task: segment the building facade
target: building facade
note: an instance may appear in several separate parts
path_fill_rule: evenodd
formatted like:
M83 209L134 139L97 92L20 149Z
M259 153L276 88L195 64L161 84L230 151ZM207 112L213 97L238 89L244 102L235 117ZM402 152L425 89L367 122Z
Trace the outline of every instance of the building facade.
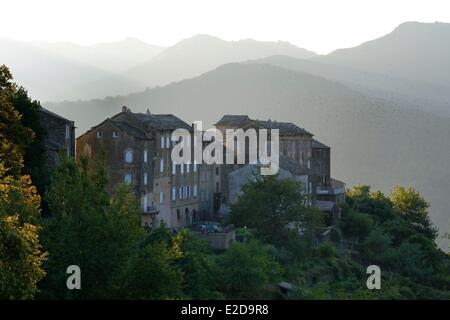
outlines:
M156 227L163 222L171 228L178 228L202 221L216 221L229 212L229 206L237 200L243 186L255 174L258 164L197 164L193 162L181 165L173 164L171 157L172 149L176 142L171 141L171 133L177 129L185 129L192 133L194 128L172 114L133 113L128 107L124 107L121 112L99 124L77 138L77 157L86 156L92 158L100 157L104 152L109 174L108 191L112 193L122 183L128 184L141 199L142 219L142 226ZM312 134L292 123L285 122L254 120L245 115L226 115L216 123L216 129L221 131L225 138L227 129L256 129L279 130L280 146L278 178L303 182L304 192L310 196L311 205L331 213L332 221L339 213L339 204L343 201L344 185L330 176L330 148L314 139ZM203 148L208 144L203 141Z
M74 122L63 117L46 109L41 107L39 112L40 124L46 131L46 136L44 140L45 148L46 148L47 164L50 168L54 168L57 164L60 152L65 152L69 158L75 158L75 127Z
M290 122L281 122L269 120L255 120L245 115L225 115L215 124L216 128L222 132L226 144L226 129L241 129L245 130L253 128L257 133L259 128L269 130L279 129L279 167L278 177L282 179L287 178L302 182L305 193L309 195L311 204L321 210L329 213L329 221L332 225L340 215L340 204L344 201L345 187L344 183L331 178L330 163L330 148L313 138L313 134ZM236 200L242 186L248 179L257 165L247 165L243 166L225 167L223 180L225 187L221 198L226 200L221 205L223 214L228 212L228 206Z
M129 108L123 107L122 112L104 121L77 138L77 157L86 156L90 158L97 158L103 153L105 154L109 177L108 191L112 193L122 183L130 185L132 189L141 199L142 219L142 225L152 227L157 226L163 222L172 229L188 225L199 218L199 176L200 166L192 163L180 165L175 165L171 160L171 152L174 144L171 140L171 133L176 129L182 128L192 131L192 127L180 119L170 114L132 113Z

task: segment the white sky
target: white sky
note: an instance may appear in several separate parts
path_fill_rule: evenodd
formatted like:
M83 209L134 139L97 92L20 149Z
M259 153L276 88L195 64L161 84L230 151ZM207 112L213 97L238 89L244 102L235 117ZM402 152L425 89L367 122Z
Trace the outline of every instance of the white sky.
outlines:
M298 1L234 0L120 0L0 0L0 36L21 40L67 41L83 44L92 44L98 42L116 41L128 37L135 37L152 44L167 46L172 45L181 39L200 33L213 35L226 40L237 40L245 38L274 41L283 40L323 54L338 48L354 46L392 31L398 24L407 21L436 22L450 22L450 0L322 0Z

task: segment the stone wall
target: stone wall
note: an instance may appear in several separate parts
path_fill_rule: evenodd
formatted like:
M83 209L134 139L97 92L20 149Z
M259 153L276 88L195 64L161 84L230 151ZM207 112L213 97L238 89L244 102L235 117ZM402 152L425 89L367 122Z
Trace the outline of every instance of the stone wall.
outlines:
M208 242L212 249L217 250L224 250L228 249L230 245L234 242L235 242L235 230L232 230L228 232L217 232L207 233L193 232L193 233L202 238L208 241Z
M75 129L74 122L63 118L44 109L42 109L39 114L40 118L40 122L47 132L46 138L44 140L45 143L49 167L55 167L58 161L59 154L62 150L66 150L68 157L75 158Z

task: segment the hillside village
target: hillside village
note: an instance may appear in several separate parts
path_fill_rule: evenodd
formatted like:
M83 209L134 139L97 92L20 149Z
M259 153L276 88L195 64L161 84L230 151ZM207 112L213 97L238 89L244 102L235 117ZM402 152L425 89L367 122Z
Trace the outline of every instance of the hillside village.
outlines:
M17 89L6 66L1 66L0 73L6 81L1 93L2 123L12 124L0 127L0 151L5 160L0 166L2 196L0 200L0 226L3 235L12 234L18 241L1 242L0 257L7 257L1 296L52 299L114 298L149 299L250 299L267 298L271 299L348 298L448 298L449 257L435 243L438 233L428 214L429 203L414 188L396 185L389 194L371 190L369 185L357 185L346 191L345 184L331 177L331 148L316 139L312 133L295 123L269 119L262 120L239 114L218 116L213 131L226 140L200 140L204 150L217 143L226 152L227 164L204 162L176 162L177 131L196 132L196 122L190 125L174 114L138 113L123 105L122 111L101 121L76 139L75 126L82 125L41 107L39 102L31 100L23 88ZM366 267L375 264L384 269L383 290L372 292L366 286ZM66 290L67 267L75 264L83 270L83 290ZM238 135L237 145L245 145L234 153L228 132L258 132L259 136L250 138L248 152L244 135ZM258 141L258 154L269 152L271 163L251 161L254 141ZM262 174L275 163L278 174L266 177ZM249 162L227 162L231 151L232 160L243 158ZM13 284L20 280L28 286L24 289ZM261 138L269 132L271 141ZM25 255L12 255L7 252L21 252Z
M135 39L91 46L59 43L37 43L0 38L0 97L0 299L208 299L450 299L449 209L447 199L450 175L450 148L448 55L450 48L441 41L450 38L450 24L406 22L380 38L322 55L285 42L247 40L231 41L201 34L166 47L153 46ZM81 286L69 283L72 266L81 270ZM375 266L379 271L377 288L369 286L369 270ZM178 148L187 140L187 150Z
M66 148L71 151L67 155L79 159L82 155L95 160L105 151L109 178L108 189L111 193L122 183L129 184L141 203L141 225L146 228L158 227L162 222L170 228L176 230L196 224L219 221L229 213L229 206L236 202L243 185L253 178L259 165L255 164L191 164L177 165L172 163L170 155L174 144L170 139L171 133L177 129L182 128L192 131L194 127L172 114L133 113L131 109L124 105L121 112L95 126L75 139L74 134L74 123L44 109L42 116L51 117L52 121L43 121L50 133L47 145L54 159L59 149ZM345 184L332 178L330 170L330 148L313 138L313 134L293 123L252 119L245 115L224 115L214 126L223 133L228 129L236 129L263 128L269 130L278 129L280 137L278 178L301 181L304 186L303 192L309 196L309 204L327 213L327 225L334 225L340 217L340 204L344 202Z

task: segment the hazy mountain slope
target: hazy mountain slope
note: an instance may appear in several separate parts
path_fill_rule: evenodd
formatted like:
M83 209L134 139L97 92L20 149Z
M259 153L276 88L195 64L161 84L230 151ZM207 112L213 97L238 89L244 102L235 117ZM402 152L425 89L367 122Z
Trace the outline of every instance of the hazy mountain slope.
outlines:
M430 23L408 22L402 24L389 34L382 37L362 44L357 47L337 50L325 56L318 57L317 60L325 62L388 75L405 79L450 86L450 23Z
M248 63L263 63L281 67L294 71L304 72L338 82L357 90L367 95L373 99L378 99L387 103L405 108L431 112L439 115L450 116L450 91L449 87L416 81L411 81L381 74L363 71L346 67L321 62L295 58L286 56L273 56L261 59L248 61Z
M372 101L364 95L340 84L307 74L294 72L268 65L250 64L228 64L196 78L135 94L119 97L85 102L46 105L52 110L76 120L81 132L119 111L122 105L127 105L134 111L144 111L148 108L154 113L174 113L188 122L203 120L208 125L216 121L224 114L248 114L253 117L263 119L269 118L294 122L314 133L318 139L332 147L332 175L350 184L365 183L386 191L395 184L413 184L432 202L432 218L443 231L450 231L449 205L446 199L450 193L450 119L421 112L402 109Z
M121 41L106 43L101 43L89 46L85 46L66 42L48 43L40 42L35 45L37 46L58 55L111 72L121 72L146 62L164 50L162 47L151 45L134 38L128 38Z
M128 77L145 84L149 87L160 85L164 85L173 82L196 76L213 69L223 64L261 58L278 54L287 55L300 58L308 58L314 56L315 53L295 46L286 42L262 42L253 40L225 41L218 38L206 35L199 35L186 39L165 50L155 58L146 63L131 69L123 74Z
M42 49L23 42L0 38L0 64L6 64L10 69L16 82L28 89L29 93L34 99L43 100L54 100L73 99L101 97L112 94L126 94L142 87L132 81L120 76L50 53Z

